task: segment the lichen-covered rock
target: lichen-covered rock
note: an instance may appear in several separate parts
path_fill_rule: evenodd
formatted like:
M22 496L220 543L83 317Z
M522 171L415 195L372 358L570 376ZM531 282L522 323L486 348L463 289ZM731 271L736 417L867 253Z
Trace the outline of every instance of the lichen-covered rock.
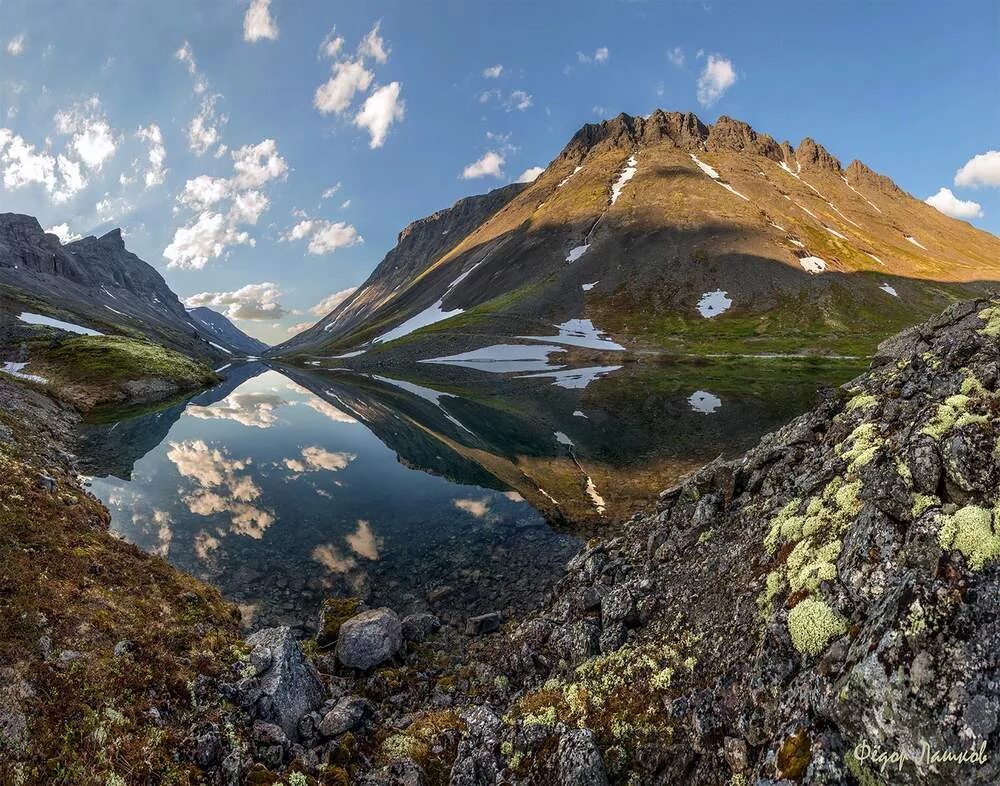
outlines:
M364 671L370 669L395 657L403 647L402 625L399 618L393 610L386 608L379 608L363 612L351 618L342 624L339 630L336 651L337 658L343 665Z
M262 629L246 639L252 653L251 658L255 666L263 667L257 677L249 681L243 690L244 702L251 704L253 717L280 726L289 738L296 738L298 721L304 714L319 707L325 699L324 688L314 667L308 660L288 627Z
M560 739L557 751L560 786L606 786L608 782L602 757L592 732L587 729L577 729L564 734Z

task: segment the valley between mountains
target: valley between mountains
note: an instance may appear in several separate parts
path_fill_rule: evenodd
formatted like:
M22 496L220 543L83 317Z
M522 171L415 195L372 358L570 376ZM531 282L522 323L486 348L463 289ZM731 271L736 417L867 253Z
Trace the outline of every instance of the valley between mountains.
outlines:
M271 348L210 308L187 308L153 267L127 250L120 230L63 244L28 215L0 213L0 784L263 784L364 786L584 784L988 784L998 782L1000 610L1000 343L1000 239L936 211L856 160L846 167L812 139L783 144L737 120L659 111L585 125L535 180L470 197L409 225L363 285L312 327ZM901 756L891 773L864 754L874 746Z

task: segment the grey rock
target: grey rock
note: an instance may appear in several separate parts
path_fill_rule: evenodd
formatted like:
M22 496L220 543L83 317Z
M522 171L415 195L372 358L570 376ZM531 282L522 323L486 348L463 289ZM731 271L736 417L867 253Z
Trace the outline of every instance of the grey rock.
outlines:
M422 642L428 637L439 630L441 626L440 620L433 614L423 612L408 615L401 620L402 632L403 636L407 641Z
M280 767L286 759L290 749L290 742L283 729L277 725L258 720L254 722L252 732L252 743L254 758L272 769Z
M336 649L337 658L343 665L364 671L368 670L395 657L403 647L402 627L399 618L393 610L384 607L363 612L343 623L340 629Z
M494 632L500 629L502 622L499 612L491 612L489 613L468 618L466 625L466 634L473 636L483 635Z
M56 481L51 477L44 474L39 474L37 480L37 486L45 491L49 493L54 493L57 487Z
M113 653L115 657L121 657L132 654L136 648L134 641L128 640L127 638L116 643L113 649Z
M259 695L254 698L258 716L264 720L278 724L288 737L296 736L298 719L304 714L319 707L324 699L324 690L318 674L287 627L262 629L247 638L247 644L254 650L259 648L266 649L270 656L270 665L256 679Z
M223 742L218 727L212 723L207 729L196 737L194 751L194 762L203 769L208 769L214 766L220 761L223 751Z
M349 696L342 699L329 711L323 717L318 728L319 733L326 738L335 737L357 728L372 711L371 705L364 699L354 696Z
M563 734L559 741L557 752L560 786L605 786L609 783L601 754L593 734L589 729L577 729Z

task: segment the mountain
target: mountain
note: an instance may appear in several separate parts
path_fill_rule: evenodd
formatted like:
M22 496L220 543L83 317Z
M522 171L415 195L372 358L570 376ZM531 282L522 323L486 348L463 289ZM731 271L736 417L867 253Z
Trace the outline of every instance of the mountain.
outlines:
M198 323L205 327L215 336L216 340L242 354L253 356L258 356L268 349L269 345L247 334L235 326L226 316L206 307L197 307L188 310L188 314Z
M6 317L27 311L78 324L101 332L143 338L191 356L216 361L239 351L208 328L191 320L184 306L155 269L125 248L121 232L118 228L98 238L89 236L63 245L54 234L45 232L33 216L2 212L0 222L0 315Z
M316 326L271 351L279 355L326 355L368 349L359 362L433 358L528 335L606 349L612 342L596 340L602 332L628 350L685 353L804 352L866 355L884 337L958 300L979 295L1000 281L1000 240L919 201L857 160L846 167L809 137L794 148L727 116L708 126L694 115L658 110L644 118L625 115L583 127L535 181L466 200L410 226L361 288Z

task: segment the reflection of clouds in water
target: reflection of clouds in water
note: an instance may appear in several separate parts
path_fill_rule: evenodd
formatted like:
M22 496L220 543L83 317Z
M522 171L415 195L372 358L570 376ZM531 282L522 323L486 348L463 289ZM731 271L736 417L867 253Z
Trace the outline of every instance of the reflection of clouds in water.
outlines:
M140 533L148 539L149 545L144 549L158 556L167 557L173 537L172 521L168 511L151 508L140 496L134 495L131 501L131 518L133 529L128 538L135 540ZM118 509L124 511L127 506L123 497L118 497L117 502Z
M248 427L268 428L278 422L278 418L274 411L287 401L280 396L269 393L241 393L237 392L230 395L221 401L209 406L190 405L184 412L187 414L200 419L214 419L231 420Z
M183 498L190 511L197 515L207 516L218 513L231 513L232 531L259 540L275 518L269 513L247 503L260 497L261 491L249 474L237 474L248 467L251 461L230 458L227 454L216 448L210 448L203 440L189 440L179 443L171 442L167 455L182 476L195 480L200 487Z
M524 498L521 494L516 491L508 491L504 492L504 496L508 499L514 502L523 502Z
M304 404L333 421L348 424L359 422L354 418L323 399L312 395Z
M457 499L453 501L455 507L466 512L475 517L480 518L484 518L489 511L488 498L479 500L467 499Z
M371 561L377 561L380 556L380 551L383 545L383 539L375 535L368 521L359 519L355 531L345 536L345 540L349 548L358 557ZM358 564L357 559L353 556L344 553L338 544L333 543L317 545L311 553L312 559L320 564L332 573L343 574L352 571Z
M688 402L693 409L701 413L710 414L715 412L722 404L721 399L710 392L698 390L689 397Z
M199 560L203 561L207 561L215 550L219 549L220 543L218 538L203 530L200 530L195 537L194 546L195 553Z
M331 452L317 446L306 447L301 452L302 459L284 459L284 463L287 468L297 473L322 470L335 471L345 469L351 462L357 458L356 454L345 452Z
M347 535L345 539L352 551L359 556L372 561L377 561L384 540L375 536L368 521L359 519L357 528L355 532Z

